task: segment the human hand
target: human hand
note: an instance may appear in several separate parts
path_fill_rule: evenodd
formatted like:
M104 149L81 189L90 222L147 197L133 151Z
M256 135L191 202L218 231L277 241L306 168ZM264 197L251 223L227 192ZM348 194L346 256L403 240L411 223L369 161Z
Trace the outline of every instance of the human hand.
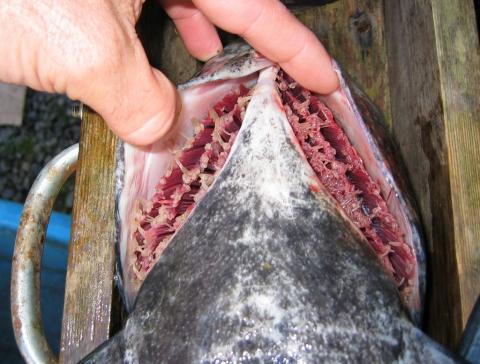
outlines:
M38 90L67 94L70 98L79 100L90 106L102 116L114 133L128 142L138 145L147 145L159 139L169 131L180 108L175 87L160 71L151 67L135 31L135 25L143 5L143 0L85 0L81 1L27 0L1 0L0 8L0 80L12 83L23 84ZM214 25L241 36L267 58L277 62L294 78L305 87L320 93L330 93L338 87L338 79L332 68L330 57L315 36L306 28L277 0L160 0L168 15L172 18L189 52L199 60L206 60L222 50L222 46Z

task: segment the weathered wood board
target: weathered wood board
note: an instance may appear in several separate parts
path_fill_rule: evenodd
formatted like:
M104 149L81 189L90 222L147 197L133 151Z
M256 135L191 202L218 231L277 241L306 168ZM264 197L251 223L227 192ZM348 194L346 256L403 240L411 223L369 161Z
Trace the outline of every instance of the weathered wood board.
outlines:
M110 335L114 264L115 260L114 247L114 176L116 139L99 116L92 112L85 111L81 129L81 138L79 159L76 177L72 223L66 281L65 298L60 349L60 363L75 363L107 339Z
M427 316L428 334L454 349L475 298L480 293L480 147L479 99L480 71L477 33L475 29L475 18L470 1L422 0L340 0L321 7L296 9L296 15L316 33L334 57L381 109L404 157L419 205L427 236L432 280L430 286ZM114 254L113 249L114 218L113 171L115 160L115 139L96 115L87 111L83 119L79 169L77 174L72 236L60 358L62 362L73 363L109 337L111 329ZM152 63L161 69L175 82L185 81L198 70L199 64L187 54L169 21L158 21L161 12L155 2L147 2L145 15L138 24ZM449 6L458 6L453 12Z
M462 0L453 1L441 0L437 1L421 0L402 1L388 0L385 4L385 11L393 132L405 160L418 201L427 236L430 270L426 319L427 331L437 340L453 349L458 343L469 314L480 292L480 70L479 44L473 2Z

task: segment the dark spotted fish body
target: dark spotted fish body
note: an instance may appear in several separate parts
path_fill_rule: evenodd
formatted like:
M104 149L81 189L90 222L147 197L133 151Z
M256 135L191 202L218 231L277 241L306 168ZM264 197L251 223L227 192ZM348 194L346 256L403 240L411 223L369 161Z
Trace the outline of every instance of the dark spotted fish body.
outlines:
M295 136L276 88L278 68L268 63L259 66L251 57L266 62L242 45L239 59L234 49L227 50L227 62L216 68L215 61L210 62L206 83L193 81L183 89L200 87L209 90L221 80L238 75L253 87L240 130L229 150L228 158L213 183L171 238L143 283L123 330L84 360L89 363L117 362L214 363L300 363L327 362L454 362L454 358L423 334L410 320L421 308L421 299L406 309L393 280L387 274L361 232L318 179ZM128 235L122 231L129 223L130 212L121 209L133 205L127 200L140 196L150 173L134 162L149 161L151 151L137 151L126 145L121 151L123 163L119 169L118 220L124 286L129 284ZM383 185L388 185L396 199L390 205L404 210L399 216L409 223L409 243L415 253L417 274L414 297L421 297L424 281L423 251L419 239L420 234L408 200L399 192L401 184L389 173L390 162L375 148L379 145L368 132L365 137L371 149L364 163L376 163L373 174L388 174ZM361 116L343 79L342 89L330 99L323 100L336 117L351 121ZM126 291L127 302L136 296L135 291ZM361 138L351 143L362 150ZM252 83L252 64L258 73ZM232 65L232 72L225 72ZM350 129L359 132L357 126Z

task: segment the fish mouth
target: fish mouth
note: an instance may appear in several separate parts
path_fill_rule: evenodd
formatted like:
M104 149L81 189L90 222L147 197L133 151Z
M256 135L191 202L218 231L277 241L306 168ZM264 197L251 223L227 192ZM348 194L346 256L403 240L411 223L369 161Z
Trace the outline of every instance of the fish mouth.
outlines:
M385 149L385 135L378 133L378 124L370 125L372 115L376 113L363 107L368 103L358 90L352 89L357 99L357 103L339 70L341 89L328 96L317 95L300 86L285 73L246 46L239 49L228 49L224 54L206 66L206 71L179 88L185 104L179 127L171 139L141 150L126 144L120 149L117 204L118 241L123 285L127 306L131 308L141 284L155 264L173 242L176 234L188 220L189 215L202 204L202 199L210 190L235 153L239 153L250 124L263 122L257 116L263 108L270 111L279 121L280 129L271 129L271 139L287 136L298 160L304 165L305 185L322 200L328 200L350 224L349 234L357 234L376 256L378 261L395 284L413 320L418 323L421 317L425 274L423 246L417 220L401 179L396 178L390 151ZM292 168L287 164L280 165L274 181L256 175L255 187L265 199L282 200L281 169ZM238 189L246 182L238 181ZM260 161L252 159L250 163L254 164ZM217 226L226 230L231 227ZM231 225L240 223L232 220ZM258 101L263 96L263 104ZM257 143L257 148L265 147Z

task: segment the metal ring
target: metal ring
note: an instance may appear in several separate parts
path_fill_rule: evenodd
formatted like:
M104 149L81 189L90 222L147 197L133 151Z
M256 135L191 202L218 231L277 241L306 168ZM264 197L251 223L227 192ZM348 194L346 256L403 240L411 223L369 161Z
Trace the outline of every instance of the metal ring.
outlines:
M27 363L57 363L58 359L52 351L45 338L41 316L40 305L40 271L46 230L54 202L62 186L66 180L75 170L77 165L79 146L75 144L62 152L46 165L39 174L32 187L26 200L16 238L12 267L11 296L11 307L13 327L17 344L22 355Z

